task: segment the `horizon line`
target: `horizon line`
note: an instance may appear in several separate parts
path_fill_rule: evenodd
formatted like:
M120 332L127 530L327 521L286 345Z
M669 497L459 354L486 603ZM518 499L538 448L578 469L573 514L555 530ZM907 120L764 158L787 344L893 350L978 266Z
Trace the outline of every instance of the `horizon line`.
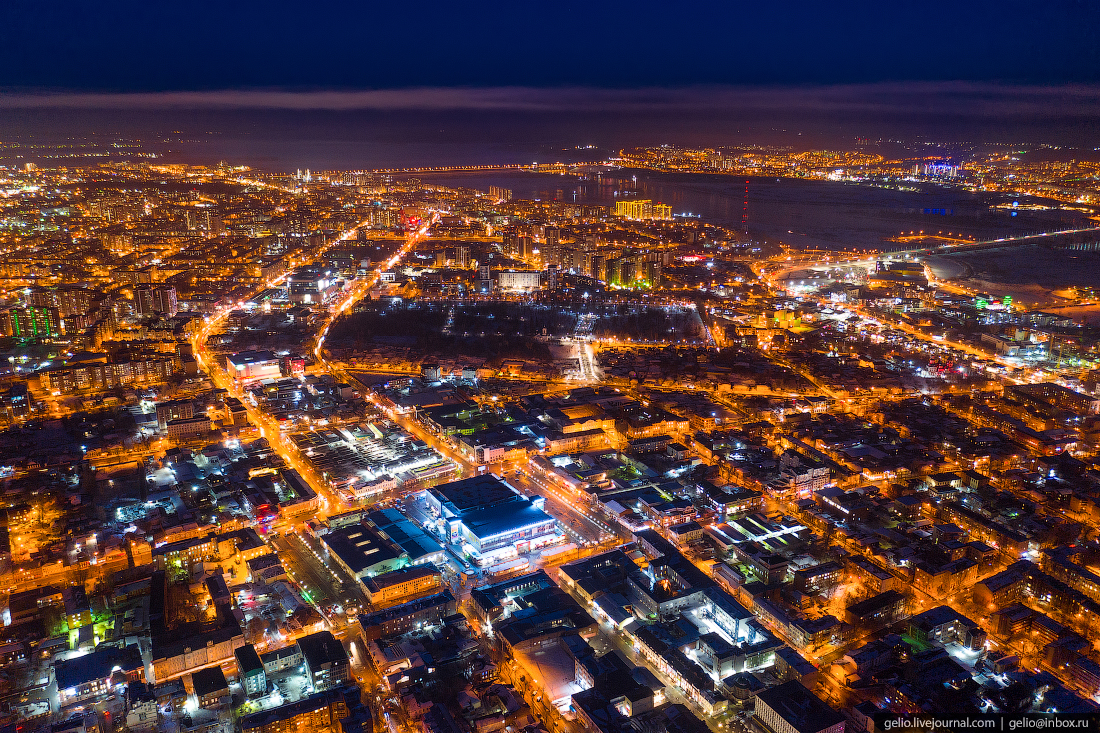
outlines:
M0 90L0 109L206 110L261 109L352 111L449 110L543 112L610 112L698 110L788 110L856 112L934 113L965 116L1004 115L1092 115L1100 113L1100 85L1076 84L1049 86L959 81L935 82L923 81L803 86L696 85L675 87L611 88L577 86L541 87L510 86L492 87L417 87L364 90L321 89L303 90L264 88L146 92L91 92L48 90Z

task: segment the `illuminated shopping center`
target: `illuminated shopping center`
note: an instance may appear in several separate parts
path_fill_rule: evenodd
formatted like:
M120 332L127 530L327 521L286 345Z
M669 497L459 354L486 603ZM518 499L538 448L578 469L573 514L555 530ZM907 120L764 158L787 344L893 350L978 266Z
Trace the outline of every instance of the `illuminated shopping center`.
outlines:
M506 482L491 473L441 485L425 492L427 506L437 520L439 529L451 544L458 546L482 567L515 557L521 553L557 542L561 537L557 522L543 510L544 498L538 497L526 498Z

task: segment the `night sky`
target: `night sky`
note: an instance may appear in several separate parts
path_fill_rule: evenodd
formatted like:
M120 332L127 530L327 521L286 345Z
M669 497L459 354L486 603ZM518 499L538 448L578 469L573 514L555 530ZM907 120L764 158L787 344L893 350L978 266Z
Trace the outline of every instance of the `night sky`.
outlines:
M958 80L1020 84L1100 83L1100 2L1058 0L926 0L719 2L617 2L522 0L518 2L267 2L128 0L82 1L5 0L0 6L0 87L13 91L34 90L127 92L232 89L394 89L410 87L577 86L632 88L702 85L803 85Z

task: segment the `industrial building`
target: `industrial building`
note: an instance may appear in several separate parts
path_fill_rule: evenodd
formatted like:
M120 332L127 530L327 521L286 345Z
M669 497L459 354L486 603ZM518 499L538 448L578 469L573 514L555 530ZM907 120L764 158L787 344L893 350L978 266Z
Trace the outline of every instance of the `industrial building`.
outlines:
M321 536L321 540L327 559L335 560L347 573L357 580L397 570L409 564L408 554L398 545L388 539L377 530L364 524L356 524L332 530Z

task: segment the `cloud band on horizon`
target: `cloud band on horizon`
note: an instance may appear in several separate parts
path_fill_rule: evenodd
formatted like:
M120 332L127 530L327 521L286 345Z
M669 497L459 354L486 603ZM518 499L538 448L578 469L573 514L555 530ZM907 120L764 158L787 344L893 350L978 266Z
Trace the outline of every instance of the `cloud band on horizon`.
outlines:
M116 109L120 110L255 109L362 111L377 110L482 110L486 111L620 113L644 111L802 111L993 116L998 115L1050 117L1100 115L1100 85L1024 86L966 82L903 82L809 87L760 87L706 86L671 88L610 89L586 87L428 87L370 90L327 90L229 89L213 91L182 91L143 93L94 93L53 91L0 93L0 109Z

